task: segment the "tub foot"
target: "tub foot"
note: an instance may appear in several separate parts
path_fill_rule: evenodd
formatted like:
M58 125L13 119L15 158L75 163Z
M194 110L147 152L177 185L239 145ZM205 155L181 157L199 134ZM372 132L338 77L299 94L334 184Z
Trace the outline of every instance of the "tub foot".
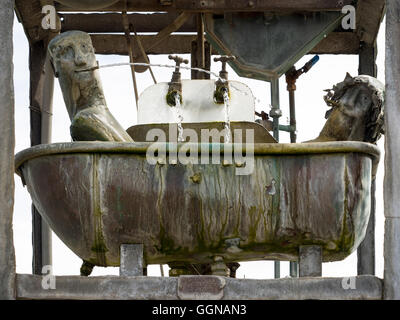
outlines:
M236 272L237 270L240 266L240 264L236 262L230 262L232 263L227 263L227 267L228 267L230 272L229 273L229 277L234 278L236 278Z
M307 245L305 246L299 246L299 277L322 277L322 246L317 246Z
M146 269L144 265L143 258L143 244L122 244L120 248L120 276L134 277L135 276L144 276L144 269Z
M211 265L211 274L214 275L228 277L230 276L230 269L229 269L224 261L223 257L219 256L215 256L213 259L214 261Z
M225 264L222 257L216 257L217 261L211 264L192 264L181 262L174 262L168 264L170 268L169 275L171 277L178 277L182 275L220 275L229 277L234 278L236 277L236 270L239 268L240 264L236 262L233 262ZM218 259L221 258L221 260Z
M192 272L195 270L192 270L191 265L188 264L183 262L172 262L168 264L170 268L169 273L169 277L178 277L182 275L190 275L197 274Z
M81 265L80 271L80 275L82 276L89 277L92 272L95 265L87 261L83 260L82 267Z

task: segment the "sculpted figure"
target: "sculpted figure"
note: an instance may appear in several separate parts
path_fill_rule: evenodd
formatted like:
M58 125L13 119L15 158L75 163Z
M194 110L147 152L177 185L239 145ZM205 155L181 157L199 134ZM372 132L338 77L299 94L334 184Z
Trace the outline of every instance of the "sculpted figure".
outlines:
M95 140L102 141L134 142L131 138L109 111L107 107L102 87L98 70L90 69L98 65L97 63L90 36L86 33L79 31L69 31L61 34L53 39L49 44L48 48L51 60L56 76L59 80L65 102L71 122L70 130L71 136L74 141L91 141ZM79 71L89 69L89 71Z
M374 77L363 75L352 77L347 73L345 80L339 83L329 90L324 99L327 104L331 109L327 111L325 118L328 119L318 137L314 140L307 142L342 141L362 141L372 143L376 143L377 141L384 132L384 85Z

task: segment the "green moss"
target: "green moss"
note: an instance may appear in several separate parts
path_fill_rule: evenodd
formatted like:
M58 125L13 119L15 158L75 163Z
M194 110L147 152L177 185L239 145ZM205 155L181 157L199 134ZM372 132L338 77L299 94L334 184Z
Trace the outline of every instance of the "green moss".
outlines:
M104 253L108 252L108 250L105 244L103 235L101 234L103 233L96 232L96 237L92 247L91 248L92 251L96 253Z
M224 104L224 92L225 92L227 88L223 85L217 85L216 89L214 93L214 102L218 104ZM228 89L228 95L230 99L230 92Z
M193 181L192 182L197 184L201 183L202 179L202 177L201 173L195 173L194 175L189 178Z
M349 185L350 183L347 170L347 167L345 167L344 178L344 183L345 187L344 194L345 198L344 199L344 213L342 231L341 239L336 243L339 250L342 251L349 251L352 247L354 243L355 239L355 233L348 229L347 225L348 219L352 219L349 216L349 207L348 209L349 203L348 199L349 189Z
M176 95L179 94L180 100L181 105L182 103L182 96L179 92L175 90L172 90L168 92L166 98L167 104L172 107L174 107L176 104Z
M176 247L173 239L168 236L163 226L160 226L159 241L160 239L160 246L155 246L156 249L159 253L167 255L173 255L179 253L184 253L188 251L186 247L186 249L181 247L182 246Z

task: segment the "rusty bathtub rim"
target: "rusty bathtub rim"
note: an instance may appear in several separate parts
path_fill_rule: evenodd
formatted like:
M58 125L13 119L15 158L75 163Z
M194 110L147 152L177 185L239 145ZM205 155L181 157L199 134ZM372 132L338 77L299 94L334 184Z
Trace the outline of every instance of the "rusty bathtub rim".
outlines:
M147 150L155 142L136 142L132 143L124 142L104 142L95 141L91 142L74 142L62 143L42 144L23 150L16 154L15 159L15 172L21 176L20 168L24 163L35 158L46 156L65 154L111 153L130 154L145 154ZM337 142L299 143L258 143L254 144L254 155L295 155L318 154L347 153L361 153L372 157L373 167L376 168L380 157L380 151L377 146L369 143L348 141L340 141ZM211 152L212 148L219 148L222 154L226 146L233 147L236 152L246 152L246 144L203 143L193 143L199 152L207 149ZM167 152L180 147L184 143L167 143Z

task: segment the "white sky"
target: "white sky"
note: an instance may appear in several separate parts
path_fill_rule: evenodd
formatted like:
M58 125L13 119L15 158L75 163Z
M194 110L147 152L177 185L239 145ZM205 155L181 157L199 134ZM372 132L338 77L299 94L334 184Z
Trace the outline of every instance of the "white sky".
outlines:
M321 55L320 60L309 73L302 76L297 82L296 101L296 112L298 128L298 142L316 138L325 122L324 116L327 109L323 99L323 90L344 79L346 72L356 76L358 72L358 56ZM29 102L29 73L28 58L29 50L26 38L21 26L16 19L14 29L14 66L16 139L16 153L30 146ZM117 67L100 70L108 107L124 128L134 125L136 120L136 110L131 75L129 67ZM31 202L27 190L23 188L20 178L15 175L14 238L18 273L32 273ZM377 178L376 229L376 275L383 278L383 230L384 226L383 205L383 177L384 137L377 143L382 153ZM73 253L53 234L53 270L55 275L78 275L82 261ZM54 97L53 126L53 142L70 142L69 128L70 122L58 83L56 80ZM249 86L257 100L256 105L257 111L269 111L270 95L269 83L239 77L229 68L229 78L241 81ZM261 261L259 262L243 262L237 272L237 278L273 278L273 261ZM342 262L323 263L323 276L355 276L357 272L357 253L355 252ZM384 83L384 32L385 26L383 22L378 38L378 79ZM288 115L288 97L284 76L280 82L280 98L283 115L280 123L287 124ZM150 74L146 73L136 75L140 93L149 86L153 84ZM172 69L153 68L158 82L169 82L172 74ZM127 62L129 58L121 56L103 56L97 55L100 65L119 62ZM118 268L104 268L96 267L92 275L118 274ZM150 56L150 62L172 64L166 56ZM289 276L289 262L281 262L281 277ZM149 265L148 274L152 276L160 276L159 266ZM303 66L312 56L306 56L296 64L297 68ZM289 134L281 132L281 142L289 142ZM182 79L190 79L190 71L182 70ZM220 63L213 63L212 71L219 73ZM165 273L169 274L165 265ZM185 58L190 59L189 54Z

